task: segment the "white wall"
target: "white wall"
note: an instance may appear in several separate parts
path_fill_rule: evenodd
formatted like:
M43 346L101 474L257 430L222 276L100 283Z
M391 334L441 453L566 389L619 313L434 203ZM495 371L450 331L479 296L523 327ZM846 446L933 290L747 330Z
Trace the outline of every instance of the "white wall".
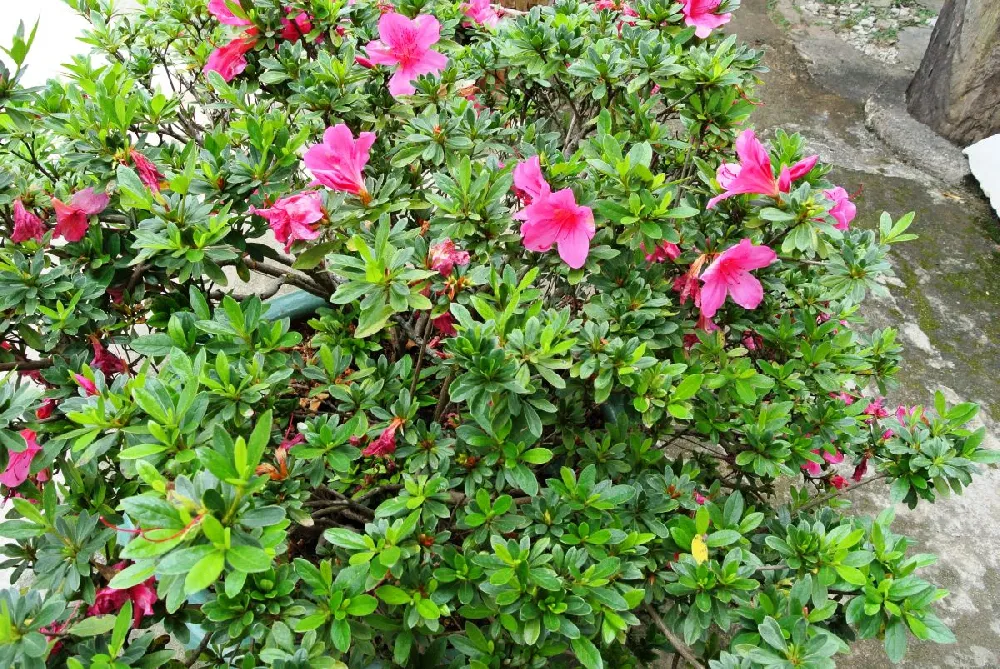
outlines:
M73 55L87 53L90 49L89 45L79 42L77 38L88 23L61 0L0 0L0 43L8 47L20 21L24 21L27 34L36 20L40 19L37 35L27 60L28 68L21 83L29 86L38 85L51 77L58 76L62 70L61 65L70 61ZM136 6L134 0L116 0L117 7L124 9Z

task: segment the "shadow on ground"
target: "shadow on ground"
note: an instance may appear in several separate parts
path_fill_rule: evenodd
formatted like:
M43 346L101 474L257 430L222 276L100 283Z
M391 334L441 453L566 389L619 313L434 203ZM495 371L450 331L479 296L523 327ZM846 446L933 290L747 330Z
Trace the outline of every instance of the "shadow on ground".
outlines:
M762 107L757 108L752 122L766 135L777 128L800 132L824 161L835 166L830 178L858 196L858 225L874 228L883 209L897 218L912 209L917 215L913 229L921 239L901 245L891 259L898 277L890 299L869 302L865 313L873 326L898 328L905 351L905 365L890 399L900 403L929 405L939 389L953 402L974 401L982 406L981 420L988 428L987 444L1000 449L1000 444L1000 350L1000 226L978 190L941 183L917 166L903 163L866 128L864 104L871 95L900 95L911 73L868 59L838 38L806 25L786 33L769 18L767 0L744 0L729 29L766 52ZM985 471L961 497L943 499L911 511L899 504L895 529L917 539L913 551L939 554L941 563L924 571L926 576L952 592L938 611L955 632L959 643L949 646L912 642L902 668L1000 667L1000 469ZM877 642L867 642L837 664L854 669L892 667ZM889 504L886 488L860 488L855 498L859 511L874 514Z

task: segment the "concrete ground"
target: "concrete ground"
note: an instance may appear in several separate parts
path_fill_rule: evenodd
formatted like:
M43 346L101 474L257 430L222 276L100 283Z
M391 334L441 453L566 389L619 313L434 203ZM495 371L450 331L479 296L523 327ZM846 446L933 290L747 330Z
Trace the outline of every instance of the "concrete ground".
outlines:
M871 301L864 311L873 326L899 329L906 359L892 401L930 405L937 389L951 400L980 402L989 446L1000 448L1000 298L1000 224L971 180L962 178L967 169L958 148L936 144L934 133L904 117L899 105L912 70L902 64L893 66L869 57L832 33L831 28L809 24L783 0L744 0L728 29L766 51L763 102L751 120L764 133L777 128L800 132L825 162L836 166L830 178L853 193L861 189L857 224L874 228L883 209L897 218L912 209L918 214L912 229L921 239L898 246L891 259L899 279L889 299ZM959 643L949 646L913 642L901 667L926 669L1000 666L1000 469L985 470L963 495L911 510L898 504L895 528L917 540L913 551L936 553L941 561L923 573L950 592L938 611L955 632ZM878 641L859 644L838 666L859 669L891 667ZM860 489L855 498L859 512L875 514L889 504L887 488L873 486ZM892 131L892 124L907 128L895 135ZM894 146L885 145L878 136L885 136Z

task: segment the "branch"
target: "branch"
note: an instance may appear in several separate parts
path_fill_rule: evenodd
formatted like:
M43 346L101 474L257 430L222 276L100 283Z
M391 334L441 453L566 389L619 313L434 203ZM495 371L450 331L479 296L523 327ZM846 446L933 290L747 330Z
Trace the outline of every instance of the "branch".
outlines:
M201 654L207 647L210 641L211 633L206 632L198 646L184 662L183 667L189 667L193 666Z
M51 367L55 362L55 358L48 358L39 360L26 360L4 363L0 363L0 372L13 370L22 371L29 371L45 369Z
M330 293L314 282L310 279L296 274L291 271L276 267L248 258L246 260L248 268L259 273L281 279L288 283L320 297L329 298Z
M836 490L827 494L813 498L797 509L797 511L801 512L809 509L840 496L846 493L857 489L864 486L883 479L888 476L885 472L869 479L843 489L844 490Z
M442 385L439 396L434 415L434 422L439 422L450 400L449 393L450 385L455 374L451 371L445 379Z
M653 607L648 603L643 606L658 628L663 633L679 655L683 657L694 669L705 669L691 649L675 634L666 626L662 619Z

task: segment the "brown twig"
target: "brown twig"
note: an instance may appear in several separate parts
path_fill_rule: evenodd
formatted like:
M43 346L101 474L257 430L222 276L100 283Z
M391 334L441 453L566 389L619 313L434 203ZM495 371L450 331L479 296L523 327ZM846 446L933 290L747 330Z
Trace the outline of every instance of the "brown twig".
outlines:
M655 624L668 640L674 648L678 655L682 656L694 669L705 669L690 647L685 644L680 638L667 627L662 619L653 607L648 603L643 606Z
M315 295L325 298L330 297L330 292L324 289L312 280L296 274L291 271L276 267L247 258L246 261L248 268L259 273L281 279L287 283L295 286Z
M192 651L191 655L184 661L183 666L186 667L192 667L197 661L202 652L204 652L210 643L211 633L206 632L197 648Z
M440 390L438 401L435 409L434 422L439 422L449 402L449 390L454 374L450 373L445 379Z
M797 511L802 512L854 490L864 486L883 479L887 477L887 474L883 473L844 489L834 491L825 495L820 496L813 498L797 509Z
M27 360L4 363L0 363L0 372L13 370L24 371L29 371L46 369L54 365L55 360L53 357L39 360Z
M431 324L431 320L428 316L425 321L421 333L419 344L420 348L410 387L410 397L413 398L419 379L420 373L422 369L427 347L427 339Z

